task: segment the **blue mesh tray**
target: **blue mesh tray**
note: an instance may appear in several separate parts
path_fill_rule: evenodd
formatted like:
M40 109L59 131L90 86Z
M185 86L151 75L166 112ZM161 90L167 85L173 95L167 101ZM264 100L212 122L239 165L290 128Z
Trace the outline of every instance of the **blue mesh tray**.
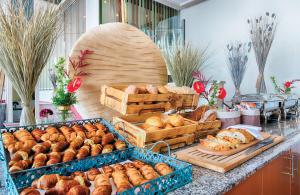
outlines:
M77 124L81 125L87 123L94 123L98 122L101 123L107 127L109 132L113 133L117 138L121 140L126 142L128 148L129 147L133 147L123 136L117 133L112 125L108 122L102 118L96 118L92 119L79 120L64 122L52 123L36 125L26 126L22 126L10 127L4 128L0 130L1 134L0 135L2 136L2 132L14 132L21 128L28 130L30 132L36 128L42 129L43 130L50 126L59 127L64 126L62 125L69 126L69 127L75 124ZM0 143L0 161L5 161L7 169L7 173L11 175L13 179L14 178L19 178L19 175L23 175L27 173L25 172L32 171L36 171L46 169L48 169L49 165L38 168L25 169L25 170L9 173L8 170L9 169L8 164L10 160L10 156L8 151L4 149L4 146L2 141L2 137L1 138ZM106 156L108 154L99 154L102 156ZM57 163L60 164L65 164L63 163Z
M117 163L122 162L126 160L134 160L138 159L153 165L159 162L164 162L171 166L175 170L169 174L147 182L139 186L134 187L119 194L164 194L171 191L176 189L192 181L192 167L190 164L177 160L173 158L156 153L154 153L148 150L140 148L135 148L130 147L125 150L121 151L117 151L110 153L106 155L101 155L93 157L89 157L85 159L72 161L70 162L52 165L44 168L32 169L17 175L11 175L8 180L7 187L12 194L17 194L24 188L30 186L33 180L40 177L45 174L56 174L69 175L73 172L78 171L86 171L92 168L99 168L103 166Z

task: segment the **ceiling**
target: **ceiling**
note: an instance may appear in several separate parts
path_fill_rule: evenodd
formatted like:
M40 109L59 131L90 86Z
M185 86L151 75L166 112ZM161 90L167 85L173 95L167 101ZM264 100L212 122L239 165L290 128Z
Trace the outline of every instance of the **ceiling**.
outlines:
M177 9L182 9L192 6L201 2L205 0L154 0L156 1L171 7Z

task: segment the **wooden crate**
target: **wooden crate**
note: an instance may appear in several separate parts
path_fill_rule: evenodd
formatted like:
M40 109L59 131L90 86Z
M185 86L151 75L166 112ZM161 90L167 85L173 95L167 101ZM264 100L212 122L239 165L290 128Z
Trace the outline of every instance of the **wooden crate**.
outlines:
M153 112L163 112L172 109L176 109L178 110L188 108L195 108L198 103L199 95L195 94L176 94L172 93L164 94L128 94L123 91L128 86L124 85L113 86L109 86L103 85L101 91L101 96L100 100L101 104L111 108L118 111L123 115L130 115L146 113Z
M162 129L154 131L146 131L137 125L143 124L146 119L151 116L161 116L161 113L149 113L141 115L135 115L119 117L113 117L113 123L117 125L123 129L118 132L127 138L127 140L134 145L140 147L147 147L156 142L162 140L170 144L173 148L177 146L177 147L194 143L195 138L194 134L197 126L196 122L191 121L185 118L185 125L180 127L176 127L167 129ZM158 144L153 150L158 151L162 148L166 146L162 144Z

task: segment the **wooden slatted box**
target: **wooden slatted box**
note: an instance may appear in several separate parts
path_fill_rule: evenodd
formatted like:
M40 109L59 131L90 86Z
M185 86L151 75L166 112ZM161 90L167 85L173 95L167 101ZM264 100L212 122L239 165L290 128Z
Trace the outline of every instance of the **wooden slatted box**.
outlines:
M147 118L151 116L161 116L163 113L148 113L141 115L137 115L118 117L113 117L113 123L118 126L118 132L124 136L125 136L128 141L134 145L138 147L151 147L155 142L163 140L168 143L171 147L173 149L194 143L195 139L195 133L197 126L196 122L190 121L192 120L185 119L185 125L180 127L175 127L166 129L162 129L154 131L146 131L138 126L144 123ZM153 151L157 152L165 150L166 145L162 144L158 144L153 150Z
M111 108L118 111L123 115L130 115L147 113L152 112L163 112L167 111L171 109L175 109L179 110L187 108L196 108L199 99L199 95L195 94L176 94L172 93L164 94L128 94L123 91L128 87L125 85L118 85L110 86L104 85L101 89L101 96L100 100L101 104Z

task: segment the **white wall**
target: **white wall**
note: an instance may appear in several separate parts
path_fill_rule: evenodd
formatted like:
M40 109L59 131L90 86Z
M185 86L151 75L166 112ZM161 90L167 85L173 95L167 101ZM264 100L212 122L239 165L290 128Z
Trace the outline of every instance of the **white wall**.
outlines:
M204 71L207 75L219 80L225 80L228 93L227 99L233 97L234 86L227 70L225 50L226 44L231 41L238 40L247 42L250 41L249 30L247 22L247 18L263 15L267 11L276 13L279 22L276 36L269 54L265 71L265 76L268 92L273 92L273 86L269 78L273 75L277 77L278 82L282 83L286 80L300 78L300 0L208 0L194 6L181 11L181 15L182 19L186 19L186 40L190 42L195 46L200 47L204 47L208 45L214 56L210 59L210 66ZM252 49L248 63L248 67L241 88L242 93L255 93L255 86L258 70L254 56L254 52ZM293 91L300 95L300 82Z

